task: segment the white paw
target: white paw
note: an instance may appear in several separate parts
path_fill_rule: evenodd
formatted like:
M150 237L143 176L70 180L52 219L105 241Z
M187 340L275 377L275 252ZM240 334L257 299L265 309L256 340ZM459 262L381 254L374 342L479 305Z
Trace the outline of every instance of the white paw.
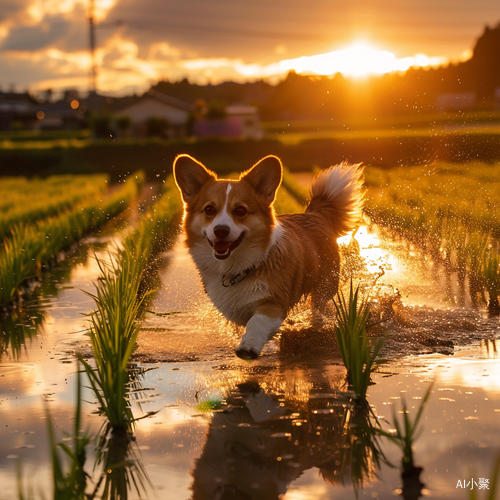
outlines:
M281 325L283 320L279 318L270 318L267 316L260 314L255 314L249 321L246 326L246 330L243 336L239 346L236 350L236 354L243 359L256 359L260 354L267 340L278 330Z

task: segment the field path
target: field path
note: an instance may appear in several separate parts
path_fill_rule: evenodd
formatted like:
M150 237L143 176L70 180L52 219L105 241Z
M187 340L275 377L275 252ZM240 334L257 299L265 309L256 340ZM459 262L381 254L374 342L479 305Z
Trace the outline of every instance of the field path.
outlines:
M168 261L166 267L160 273L161 287L148 311L142 324L137 348L134 352L134 357L143 361L166 362L191 361L217 359L231 355L236 343L236 337L233 332L234 328L225 321L211 304L203 289L197 270L188 253L181 234L177 239L172 249L162 255ZM176 314L165 315L172 312Z

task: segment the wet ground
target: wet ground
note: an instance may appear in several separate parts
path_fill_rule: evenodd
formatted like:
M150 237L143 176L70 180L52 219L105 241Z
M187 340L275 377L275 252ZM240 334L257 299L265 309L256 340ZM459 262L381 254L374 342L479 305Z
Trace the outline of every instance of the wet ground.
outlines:
M324 328L318 331L310 328L307 304L300 305L290 317L281 335L267 345L261 358L249 364L232 353L242 334L221 317L205 296L180 238L170 251L161 256L160 289L148 306L133 360L147 371L138 376L131 406L136 417L151 415L137 422L135 436L129 450L129 473L144 480L144 488L129 489L129 498L192 499L346 499L365 498L419 497L468 499L469 491L493 483L492 468L500 449L500 393L499 318L489 318L484 311L458 306L460 293L441 272L411 248L363 228L357 234L365 264L362 272L376 280L374 309L382 323L372 329L374 336L389 333L382 355L386 361L375 374L367 395L374 415L356 410L344 385L345 373L333 340L331 318L326 315ZM25 304L25 313L3 319L4 348L0 364L0 466L1 498L16 499L16 463L22 462L24 482L33 487L35 495L49 492L52 478L45 416L49 409L59 440L70 430L74 415L76 350L89 351L85 314L92 310L92 300L81 291L92 290L99 273L93 255L105 258L107 245L120 234L113 232L85 241L80 251L46 275L37 298ZM385 430L393 429L393 409L400 419L404 401L412 419L430 383L433 391L424 411L422 433L414 443L414 465L423 468L417 478L401 478L401 451L374 431L377 419ZM85 390L84 423L97 435L103 421L96 411L93 394ZM95 454L90 447L87 470L91 474Z
M373 312L372 323L382 322L371 330L373 336L388 334L382 354L386 360L396 360L409 355L438 353L450 355L470 344L477 345L480 340L495 340L498 336L500 324L498 317L489 317L484 310L456 306L458 291L454 289L443 274L444 270L428 262L417 252L407 248L406 244L382 237L376 228L369 229L364 225L356 234L365 268L359 275L369 291ZM161 277L162 286L149 309L142 326L137 348L134 355L136 360L147 362L215 361L240 362L232 354L243 332L227 322L213 306L204 292L196 270L183 243L183 239L180 235L172 250L164 255L167 266ZM324 327L319 330L310 327L309 308L306 301L292 312L282 328L282 333L265 347L258 365L271 365L299 354L301 359L323 357L330 361L336 358L340 362L333 335L334 316L333 308L324 316Z

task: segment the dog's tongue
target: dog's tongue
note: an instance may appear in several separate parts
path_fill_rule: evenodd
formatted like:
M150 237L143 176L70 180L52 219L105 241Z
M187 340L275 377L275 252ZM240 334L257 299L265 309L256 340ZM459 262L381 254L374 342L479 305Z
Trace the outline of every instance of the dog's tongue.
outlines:
M219 253L223 253L227 250L228 250L232 242L230 241L216 241L213 246L214 250Z

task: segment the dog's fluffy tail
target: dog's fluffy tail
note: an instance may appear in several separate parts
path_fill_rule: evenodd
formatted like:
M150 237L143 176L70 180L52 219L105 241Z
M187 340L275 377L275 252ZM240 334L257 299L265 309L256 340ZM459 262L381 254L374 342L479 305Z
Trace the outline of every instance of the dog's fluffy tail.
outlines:
M363 182L363 170L360 164L352 165L344 162L338 165L322 171L314 178L311 190L311 200L305 212L314 212L324 216L336 235L341 236L355 228L361 217L364 197Z

